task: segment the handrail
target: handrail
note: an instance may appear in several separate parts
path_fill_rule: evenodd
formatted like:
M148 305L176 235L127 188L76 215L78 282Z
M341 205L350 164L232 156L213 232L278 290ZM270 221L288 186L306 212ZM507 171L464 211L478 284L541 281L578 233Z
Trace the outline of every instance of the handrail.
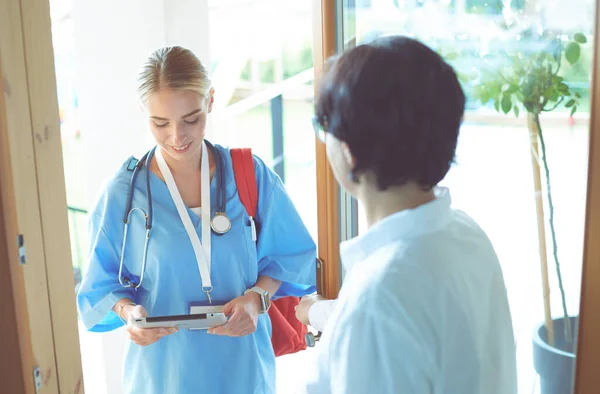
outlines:
M310 68L295 75L275 85L273 85L257 93L252 95L222 109L213 111L214 116L227 117L234 117L264 103L268 102L274 98L279 96L289 89L293 87L305 84L313 80L314 76L314 69Z
M88 214L88 211L84 209L76 207L70 206L68 205L67 207L69 212L79 213L84 214Z

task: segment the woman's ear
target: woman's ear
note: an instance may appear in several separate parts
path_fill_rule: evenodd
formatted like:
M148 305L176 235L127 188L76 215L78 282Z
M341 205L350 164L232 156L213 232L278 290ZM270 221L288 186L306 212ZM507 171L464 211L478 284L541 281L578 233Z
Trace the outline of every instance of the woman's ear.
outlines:
M343 142L342 141L341 147L344 158L349 168L353 169L355 166L356 161L350 150L350 149L347 143Z

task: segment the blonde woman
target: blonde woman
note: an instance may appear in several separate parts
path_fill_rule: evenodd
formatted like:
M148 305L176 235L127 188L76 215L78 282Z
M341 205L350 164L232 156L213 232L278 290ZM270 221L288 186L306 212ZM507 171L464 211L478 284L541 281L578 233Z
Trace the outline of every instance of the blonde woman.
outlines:
M271 297L291 295L298 296L314 291L315 271L315 245L286 192L280 178L259 159L253 157L258 191L258 210L255 218L249 216L239 198L229 149L204 141L206 122L212 108L214 93L205 68L192 52L179 46L156 50L144 64L139 75L138 92L157 146L140 160L129 158L104 187L90 215L90 248L89 267L78 294L79 313L86 327L93 331L109 331L126 324L129 337L124 366L124 392L129 393L275 393L275 360L271 340L271 324L267 312ZM190 315L193 305L224 305L223 312L229 317L226 323L208 330L190 330L167 327L145 328L132 324L133 319L151 316Z

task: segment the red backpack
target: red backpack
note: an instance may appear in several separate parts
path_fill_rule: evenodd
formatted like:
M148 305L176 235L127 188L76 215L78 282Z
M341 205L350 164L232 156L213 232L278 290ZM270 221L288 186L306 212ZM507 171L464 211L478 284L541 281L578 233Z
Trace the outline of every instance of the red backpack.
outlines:
M298 352L307 348L305 337L308 331L307 326L296 319L295 312L295 307L301 302L299 297L286 296L272 301L271 306L268 312L272 323L272 344L275 352L275 356L279 356ZM256 218L258 199L258 193L254 163L250 148L236 148L231 150L231 154L235 179L239 196L249 216Z

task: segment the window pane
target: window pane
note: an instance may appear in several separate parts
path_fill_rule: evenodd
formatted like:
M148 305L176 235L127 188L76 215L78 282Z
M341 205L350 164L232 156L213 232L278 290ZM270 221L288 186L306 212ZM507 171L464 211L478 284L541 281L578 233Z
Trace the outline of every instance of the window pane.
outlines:
M213 3L209 22L216 32L211 35L210 47L213 70L213 83L218 97L210 137L214 142L233 147L249 147L279 174L315 241L317 240L315 142L311 124L313 104L312 13L312 4L308 2L278 2L266 1L232 5ZM234 89L227 91L218 88L232 83ZM247 33L243 36L238 33L241 28ZM256 18L247 18L250 13Z
M312 129L313 104L312 13L312 2L285 1L251 1L246 4L227 5L214 2L210 14L210 25L215 27L216 31L211 37L210 47L216 96L224 93L218 87L230 82L236 86L231 95L221 102L223 106L215 108L210 138L215 142L233 147L249 147L278 173L313 238L317 242L316 162L314 133ZM312 362L313 348L306 351L277 358L277 390L281 393L292 393L305 378L301 372L307 364ZM234 73L231 64L237 61L239 65Z
M372 0L347 3L344 12L345 24L355 24L357 42L367 41L382 34L403 34L419 39L435 49L454 66L459 75L468 99L464 123L460 135L455 164L441 184L450 188L454 207L465 211L479 223L491 239L499 257L507 286L517 346L520 393L538 392L553 381L563 382L570 393L573 369L561 368L538 376L534 363L533 331L543 326L545 315L536 196L543 198L543 223L549 279L551 315L554 319L554 334L557 339L564 338L562 324L565 311L575 320L570 332L575 333L579 304L586 190L591 68L593 52L592 39L594 2L590 0L532 1L427 0L398 1ZM540 61L559 71L544 89L552 88L542 95L545 110L540 116L551 186L552 208L548 202L547 176L540 145L536 161L540 168L541 191L535 192L527 109L517 91L526 91L526 77L519 79L519 72L531 78ZM561 284L558 279L552 233L555 232ZM367 231L364 212L359 211L359 232ZM574 354L567 352L567 366L573 366ZM534 356L545 358L549 355L541 351ZM551 353L557 356L560 352L555 349ZM565 343L556 342L564 350Z

